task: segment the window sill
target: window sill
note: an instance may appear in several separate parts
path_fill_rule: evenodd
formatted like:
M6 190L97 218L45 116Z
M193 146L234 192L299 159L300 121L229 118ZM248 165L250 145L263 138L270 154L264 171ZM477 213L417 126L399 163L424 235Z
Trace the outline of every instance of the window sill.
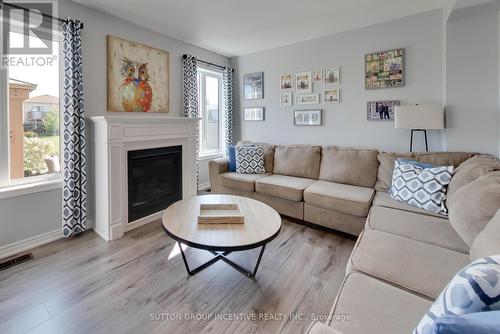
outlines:
M219 158L223 156L223 153L221 152L217 152L213 153L205 154L200 154L199 156L199 160L206 160Z
M0 199L2 199L21 196L40 192L57 189L62 189L62 182L61 178L56 180L52 180L42 181L31 183L0 188Z

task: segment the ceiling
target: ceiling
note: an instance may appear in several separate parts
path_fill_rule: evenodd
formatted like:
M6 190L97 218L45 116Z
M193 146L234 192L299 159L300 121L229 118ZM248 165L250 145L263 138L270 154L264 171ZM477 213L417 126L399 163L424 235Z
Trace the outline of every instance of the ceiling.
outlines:
M81 4L198 46L229 56L237 56L294 43L419 13L439 8L450 8L455 4L455 0L294 0L115 0L73 0Z

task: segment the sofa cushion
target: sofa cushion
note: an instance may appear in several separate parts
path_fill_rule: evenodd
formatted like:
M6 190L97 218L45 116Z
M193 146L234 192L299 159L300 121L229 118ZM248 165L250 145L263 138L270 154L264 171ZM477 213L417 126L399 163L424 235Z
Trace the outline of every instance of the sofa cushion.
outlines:
M258 193L266 194L269 195L298 202L303 200L303 194L304 190L315 182L315 180L304 178L274 174L270 176L257 180L255 184L255 188Z
M334 146L323 146L322 153L319 178L322 180L347 184L356 186L373 188L375 184L378 169L377 150L361 149L345 148Z
M447 214L447 209L444 202L446 197L446 189L452 177L454 166L437 166L430 168L423 168L411 163L406 163L398 159L395 163L390 192L391 197L401 202L436 213L443 214Z
M469 253L469 247L454 230L448 220L443 218L406 211L377 206L373 206L368 217L366 225L367 228L397 235L414 240L456 251L467 254Z
M410 333L432 303L426 299L368 276L361 273L351 273L345 278L335 303L330 326L344 334L395 334ZM348 321L342 319L349 315Z
M361 235L357 242L350 259L349 271L359 271L429 297L436 298L455 273L470 262L468 255L388 233L366 229Z
M428 333L433 328L435 319L446 315L460 315L484 311L496 310L500 310L500 255L498 255L474 261L458 272L451 280L419 323L413 334Z
M471 258L473 260L484 257L500 254L500 208L492 219L473 241L470 252Z
M273 173L274 157L275 149L275 145L267 143L263 143L247 141L240 141L236 144L240 146L250 145L263 146L264 150L264 167L266 171L266 172Z
M386 192L381 191L377 191L373 201L373 206L378 206L392 208L405 211L413 212L421 214L433 216L447 219L447 216L435 213L419 208L397 201L390 197L390 195Z
M369 211L374 194L374 190L370 188L361 187L319 180L315 182L304 191L304 201L309 204L322 208L336 211L361 217L366 217Z
M500 207L500 171L495 171L482 176L458 190L449 205L449 219L452 225L465 242L470 246L478 234L484 229L486 225L493 217Z
M275 149L273 173L278 174L313 179L318 179L319 173L321 154L321 146L303 145L278 145Z
M376 156L379 162L379 166L377 174L377 180L375 186L376 190L388 192L391 186L392 182L392 178L394 167L395 161L399 158L406 158L410 159L412 157L412 153L397 153L381 152Z
M379 167L377 175L377 182L375 186L375 190L385 191L387 192L390 188L392 181L392 175L394 167L394 163L397 158L406 158L439 166L451 165L450 166L458 167L461 163L474 155L473 153L461 152L432 152L410 153L396 153L380 152L377 157L379 162Z
M261 179L270 175L269 173L257 174L241 174L234 172L228 172L220 174L219 179L220 184L226 187L234 188L245 191L250 192L255 192L255 181Z
M482 176L492 171L500 170L500 160L497 158L490 155L477 155L461 163L455 171L452 179L448 187L447 194L447 204L451 203L454 196L457 191L464 186Z

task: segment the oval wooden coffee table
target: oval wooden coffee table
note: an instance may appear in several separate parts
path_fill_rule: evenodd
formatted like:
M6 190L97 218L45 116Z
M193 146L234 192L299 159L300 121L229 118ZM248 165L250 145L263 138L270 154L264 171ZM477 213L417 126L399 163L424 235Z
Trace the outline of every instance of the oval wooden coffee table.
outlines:
M172 238L177 241L188 274L193 275L220 260L226 263L247 276L253 278L255 277L267 243L274 239L279 233L281 228L281 218L277 212L268 205L252 199L238 196L226 195L202 195L179 201L171 205L165 211L162 218L164 231ZM238 204L241 212L244 216L245 224L219 224L215 223L205 224L198 224L198 215L200 208L200 204L234 204ZM240 251L250 250L261 246L261 248L254 270L249 270L227 258L230 253ZM208 251L216 257L194 269L190 269L187 259L181 244L187 245L191 247Z

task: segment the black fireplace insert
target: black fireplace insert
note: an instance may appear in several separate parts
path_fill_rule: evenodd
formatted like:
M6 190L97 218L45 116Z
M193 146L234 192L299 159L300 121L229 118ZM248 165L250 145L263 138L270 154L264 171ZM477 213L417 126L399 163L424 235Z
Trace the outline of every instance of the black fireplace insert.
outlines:
M160 211L182 198L182 146L171 146L167 147L128 151L128 221L131 222Z

